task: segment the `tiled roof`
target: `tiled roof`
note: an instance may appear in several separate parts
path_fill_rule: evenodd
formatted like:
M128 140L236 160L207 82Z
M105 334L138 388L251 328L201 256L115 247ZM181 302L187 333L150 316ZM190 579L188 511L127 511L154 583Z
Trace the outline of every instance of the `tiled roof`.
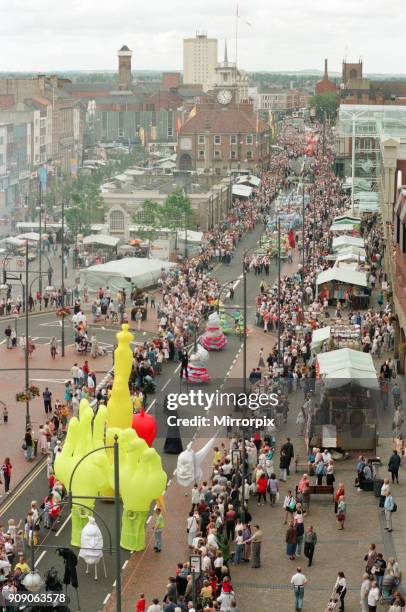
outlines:
M208 132L217 134L226 133L234 134L239 133L246 133L250 134L257 131L257 114L244 112L241 107L229 108L217 108L199 109L195 116L186 121L181 130L181 134L192 133ZM258 131L261 132L268 130L267 125L259 119L258 124Z

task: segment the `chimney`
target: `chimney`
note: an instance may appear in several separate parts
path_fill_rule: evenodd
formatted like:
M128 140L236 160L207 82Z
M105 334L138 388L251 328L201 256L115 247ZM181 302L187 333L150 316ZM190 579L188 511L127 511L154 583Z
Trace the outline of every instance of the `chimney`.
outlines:
M132 80L131 69L131 65L132 51L124 44L121 49L117 53L119 60L119 64L118 68L119 72L118 77L118 90L129 91L131 88Z
M328 61L326 58L324 61L324 79L327 80L328 80Z

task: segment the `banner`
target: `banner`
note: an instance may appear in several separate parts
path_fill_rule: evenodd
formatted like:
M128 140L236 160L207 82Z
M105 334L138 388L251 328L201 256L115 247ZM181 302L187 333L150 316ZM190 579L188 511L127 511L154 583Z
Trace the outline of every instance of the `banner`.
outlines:
M41 186L42 191L45 192L47 189L47 180L48 170L46 165L39 167L39 179Z

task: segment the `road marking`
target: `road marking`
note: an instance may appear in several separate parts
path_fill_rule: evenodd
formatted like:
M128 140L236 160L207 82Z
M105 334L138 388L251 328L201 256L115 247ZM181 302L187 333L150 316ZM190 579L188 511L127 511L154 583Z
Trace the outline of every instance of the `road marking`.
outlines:
M52 322L41 323L39 324L40 326L49 327L60 327L62 326L62 322L60 321L50 321Z
M180 370L181 366L181 363L179 363L179 364L175 370L174 373L176 373Z
M128 563L128 560L126 560L123 565L122 568L123 571L126 567Z
M169 487L172 481L171 478L167 483L167 487Z
M71 518L71 513L70 513L60 528L56 533L56 537L60 535L60 534Z
M0 344L1 345L6 343L7 341L7 339L5 339L1 341Z
M67 378L61 379L56 379L38 378L31 378L30 376L30 380L32 381L41 382L48 382L65 384L68 379Z
M161 391L162 392L164 391L171 381L172 379L171 377L165 384L162 388Z
M47 552L45 549L39 556L36 560L34 564L34 567L38 567L37 566L40 562L43 557L44 557Z
M115 587L116 585L116 580L115 580L112 586Z
M148 413L154 405L156 403L156 399L154 399L152 403L149 406L146 411L146 413Z
M7 502L1 507L0 512L0 517L4 515L8 510L35 479L46 466L46 462L41 461L39 465L35 468L32 473L18 490L16 494L12 494Z
M109 593L105 598L103 602L103 606L106 605L109 600L111 596L111 593Z
M146 521L146 525L147 523L148 525L151 520L152 519L152 515L150 515Z

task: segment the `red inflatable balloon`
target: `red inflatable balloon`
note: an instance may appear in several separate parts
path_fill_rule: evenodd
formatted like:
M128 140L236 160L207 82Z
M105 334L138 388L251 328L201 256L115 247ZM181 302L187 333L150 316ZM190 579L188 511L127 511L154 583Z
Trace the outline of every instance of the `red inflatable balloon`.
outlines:
M157 433L157 424L155 418L151 415L145 413L143 407L139 412L133 415L132 422L132 428L135 430L139 437L145 440L149 447L151 447Z

